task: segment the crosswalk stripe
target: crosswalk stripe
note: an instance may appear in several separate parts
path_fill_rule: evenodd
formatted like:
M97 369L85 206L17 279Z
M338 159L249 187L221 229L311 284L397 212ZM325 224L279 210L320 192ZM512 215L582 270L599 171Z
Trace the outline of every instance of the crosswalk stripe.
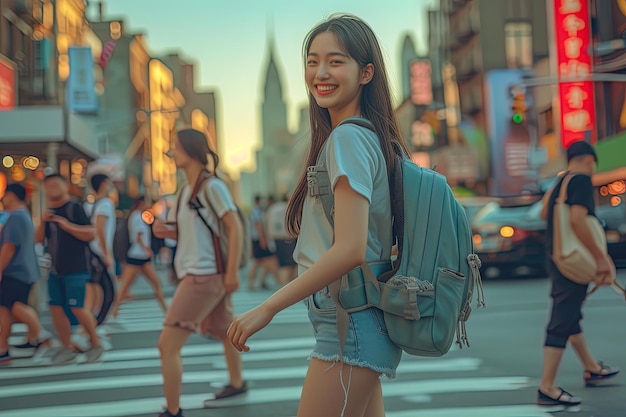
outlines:
M5 398L56 393L129 388L139 386L159 386L163 383L161 373L125 376L99 377L95 379L79 379L20 385L3 387L0 391L0 398ZM397 371L404 375L417 373L440 372L475 371L480 366L480 360L468 358L458 358L436 361L418 361L402 363ZM304 379L307 371L307 366L296 366L292 367L274 367L269 372L267 368L244 370L244 378L249 381L269 381L279 379ZM218 366L219 370L188 372L183 374L183 384L214 382L218 381L226 383L226 370L225 366ZM275 360L289 352L279 352L271 360ZM135 368L131 363L127 369Z
M422 395L441 394L460 392L506 391L519 389L527 385L529 381L527 377L489 377L487 378L460 378L407 382L388 382L383 384L383 395L387 398L408 396L418 392ZM158 413L162 411L164 401L161 397L134 400L116 401L107 402L24 409L19 410L21 415L32 417L47 417L51 415L62 415L66 417L122 417L134 414ZM302 387L298 385L273 388L252 389L239 404L244 405L263 404L286 401L296 401L300 399ZM181 396L181 409L196 409L202 407L202 402L208 397L207 393ZM15 417L15 410L0 411L0 417Z
M552 417L551 412L561 411L563 407L542 407L534 405L514 405L512 406L498 406L476 407L449 408L431 409L424 409L390 412L386 413L386 417Z
M50 376L87 374L97 372L107 372L121 370L134 369L138 370L142 369L159 368L161 365L160 359L147 359L141 360L109 362L85 364L72 364L60 366L46 366L26 368L0 369L0 380L11 380ZM183 357L183 366L205 365L210 366L214 369L223 369L223 357L215 354L213 358L204 356ZM270 357L277 356L272 352L257 352L242 356L243 363L247 363L265 361ZM310 347L309 349L295 349L282 352L281 358L285 360L307 358L311 351Z

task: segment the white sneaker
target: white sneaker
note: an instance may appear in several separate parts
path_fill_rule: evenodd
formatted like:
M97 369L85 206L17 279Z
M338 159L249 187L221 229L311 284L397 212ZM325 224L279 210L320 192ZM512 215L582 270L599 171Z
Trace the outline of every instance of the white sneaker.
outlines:
M102 362L102 356L104 352L104 350L102 346L97 346L91 348L85 352L85 356L88 363Z
M53 357L51 361L53 365L62 365L72 363L74 362L78 354L74 351L70 349L64 348L56 353Z

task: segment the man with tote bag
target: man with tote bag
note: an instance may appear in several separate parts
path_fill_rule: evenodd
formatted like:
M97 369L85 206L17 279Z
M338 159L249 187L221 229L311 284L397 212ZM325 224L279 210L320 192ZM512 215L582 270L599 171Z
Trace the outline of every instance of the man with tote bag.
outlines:
M538 391L537 403L541 405L554 405L575 406L581 403L581 399L558 387L555 382L560 362L568 341L572 345L583 366L583 378L586 386L594 386L618 374L619 370L594 359L588 349L580 324L583 317L581 309L588 292L589 283L584 283L584 277L566 277L567 271L556 265L562 263L559 240L561 234L555 237L555 204L565 204L569 205L569 224L559 224L560 227L571 227L575 235L591 255L596 267L594 281L596 285L612 285L615 280L615 267L606 250L606 243L602 246L594 236L593 230L586 218L595 215L595 203L591 178L595 171L597 163L597 156L593 148L588 143L581 141L573 144L567 149L568 172L552 189L542 216L547 217L547 231L548 269L552 284L551 296L552 300L552 310L544 346L544 368L540 387ZM564 183L566 190L561 194L561 187Z

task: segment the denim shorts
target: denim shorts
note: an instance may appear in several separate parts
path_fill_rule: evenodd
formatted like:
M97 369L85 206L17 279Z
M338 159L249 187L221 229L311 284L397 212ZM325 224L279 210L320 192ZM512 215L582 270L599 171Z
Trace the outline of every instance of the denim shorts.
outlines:
M54 306L65 306L71 308L75 307L80 308L84 307L84 301L85 297L86 285L90 278L90 272L78 273L63 275L50 274L48 279L49 305Z
M390 379L394 378L402 355L402 350L389 339L382 311L373 307L354 313L349 313L349 325L347 338L343 351L343 360L345 364L368 368ZM310 296L306 301L309 318L313 326L316 344L311 357L325 361L332 362L339 361L340 354L336 320L336 307L327 287Z

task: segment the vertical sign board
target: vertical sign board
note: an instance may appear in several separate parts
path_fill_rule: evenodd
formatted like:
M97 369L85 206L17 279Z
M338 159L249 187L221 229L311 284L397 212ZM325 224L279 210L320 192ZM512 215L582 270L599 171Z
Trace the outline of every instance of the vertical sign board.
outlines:
M411 98L414 105L428 105L432 103L433 97L431 75L431 65L429 60L425 59L413 60L410 65Z
M94 65L93 58L90 47L74 46L68 49L70 72L67 84L67 104L69 110L78 113L95 114L98 110L98 99L95 88Z
M565 149L574 142L585 139L586 132L591 132L592 144L596 141L594 88L592 81L567 81L578 78L589 77L592 71L592 61L589 49L591 45L590 19L589 0L552 0L554 9L554 33L557 71L559 82L558 88L560 103L561 144Z
M17 104L17 91L16 68L12 61L8 60L2 55L0 55L0 111L12 111Z

